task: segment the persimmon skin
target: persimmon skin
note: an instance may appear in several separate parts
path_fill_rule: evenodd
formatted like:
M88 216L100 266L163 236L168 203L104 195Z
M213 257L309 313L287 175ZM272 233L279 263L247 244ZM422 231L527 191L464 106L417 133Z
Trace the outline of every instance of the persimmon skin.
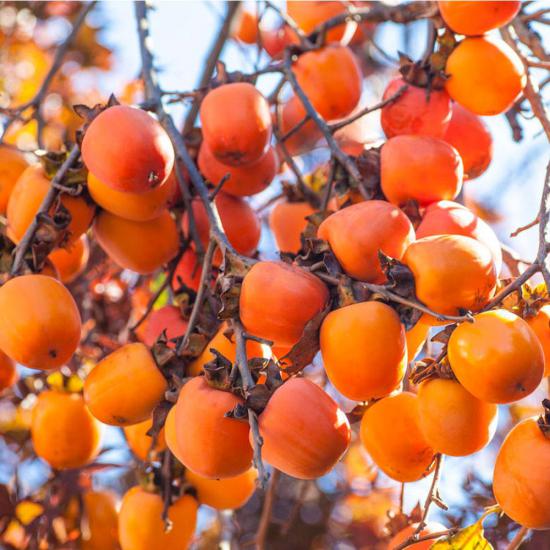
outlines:
M103 491L88 491L82 494L85 513L89 527L87 535L83 533L83 537L81 543L82 550L118 550L118 513L116 507L116 499L111 493Z
M233 31L232 36L236 39L246 44L256 44L258 37L258 20L256 15L246 10L242 10L237 19L235 28Z
M488 247L474 239L460 235L436 235L416 240L406 250L403 261L411 270L414 276L417 298L435 312L448 315L458 315L460 310L478 311L487 304L494 293L497 280L496 270L491 252Z
M420 384L418 391L418 407L420 418L420 426L426 440L436 452L453 456L466 456L474 453L485 447L491 440L495 433L497 422L498 410L495 404L482 401L471 394L459 383L455 380L434 378L426 380Z
M414 523L406 527L393 536L388 545L388 550L393 550L398 547L412 536L416 531L418 527L418 523ZM419 538L432 534L446 531L447 527L435 522L428 522L419 534ZM430 539L411 544L406 547L415 550L428 550L438 539Z
M0 309L3 313L0 317L0 349L13 360L27 367L42 370L58 368L69 360L78 347L81 334L81 320L79 311L73 297L65 287L56 279L43 275L22 275L7 281L0 289Z
M550 376L550 305L545 305L537 312L535 316L527 318L528 323L537 336L542 346L545 360L545 369L544 376Z
M185 477L197 491L197 495L199 502L218 510L231 509L237 509L241 507L250 499L256 488L257 471L253 468L252 468L239 475L234 477L223 479L208 479L198 475L190 470L186 470Z
M175 269L171 284L174 290L178 290L181 286L183 284L195 292L199 289L202 272L202 266L200 261L194 251L189 247L183 254Z
M156 405L161 401L168 386L166 380L158 368L149 349L143 343L130 343L122 346L97 363L86 379L84 385L84 397L91 412L97 419L107 424L118 426L126 426L142 422L150 417Z
M402 380L407 363L407 355L405 333L398 316L390 306L376 301L370 301L350 305L330 312L322 323L320 333L320 346L325 370L330 381L341 394L356 401L366 401L387 395L393 391Z
M67 245L67 247L55 249L48 257L57 271L58 277L63 283L67 284L72 282L80 276L84 271L88 262L90 253L88 242L86 235L82 235L79 239Z
M197 501L191 495L185 495L177 499L168 509L168 517L172 524L171 530L166 531L164 522L162 518L163 500L159 495L147 492L140 487L132 487L124 496L122 500L119 515L119 524L118 531L121 550L183 550L189 547L192 539L196 524L198 507Z
M175 419L176 415L176 408L174 405L169 411L165 421L164 430L166 445L172 454L176 457L178 461L183 463L182 458L181 459L182 454L180 450L177 438L176 425Z
M450 122L442 139L454 147L458 152L462 158L464 169L464 179L475 179L485 172L489 166L492 159L493 151L493 143L491 134L488 128L480 118L463 107L459 103L454 103L452 109L452 114Z
M388 201L398 206L402 205L411 200L417 201L420 206L426 206L434 202L445 199L452 200L458 195L461 189L463 180L463 164L459 154L452 146L442 140L428 136L414 135L401 135L389 139L383 146L381 152L381 189Z
M386 397L374 403L365 413L362 419L360 429L360 435L362 443L377 466L387 475L396 481L405 482L417 481L430 473L435 453L424 437L420 428L420 422L417 396L409 392L403 392L398 394Z
M146 434L152 426L152 417L142 422L130 426L126 426L123 428L127 443L133 454L143 461L147 461L151 450L153 454L158 454L166 449L166 443L164 433L164 428L159 432L156 443L153 447L152 442L152 437Z
M497 275L502 269L502 249L498 238L491 227L468 208L458 203L451 201L439 201L428 206L424 212L422 219L416 230L416 237L419 239L430 236L447 234L467 236L473 238L486 245L491 251L495 264Z
M21 175L14 186L8 202L6 215L8 220L7 235L17 244L23 237L28 228L34 220L42 202L50 187L50 182L47 178L41 165L30 165ZM70 212L71 220L67 228L68 240L74 242L87 230L91 223L96 209L86 202L85 198L61 194L61 203Z
M223 479L241 474L251 468L252 448L248 440L248 424L223 416L238 404L242 404L242 400L229 392L218 390L209 386L204 377L195 377L183 386L176 404L175 421L178 457L189 470L209 479Z
M448 345L448 356L451 367L458 381L471 393L478 398L488 402L501 404L513 402L525 397L534 391L542 380L544 369L544 357L542 347L535 334L526 321L506 310L500 309L485 312L475 315L473 322L460 324L451 335Z
M432 325L432 317L425 314L423 314L419 320L405 333L407 348L407 355L409 363L415 359L422 349L429 335L430 329Z
M183 317L179 308L172 305L167 305L150 313L149 317L145 321L145 327L143 335L143 341L148 347L152 347L164 331L169 341L184 335L187 329L188 323ZM169 347L173 347L176 345L172 342L168 342Z
M297 254L302 246L300 237L307 225L308 221L306 217L312 215L315 210L306 202L289 202L284 200L277 203L272 210L269 217L269 224L277 245L279 251Z
M85 465L95 459L99 452L101 443L101 426L87 408L81 395L57 391L45 391L39 395L37 402L32 412L31 431L31 436L34 449L37 455L48 463L52 468L59 469L77 468Z
M414 241L415 235L413 227L406 215L397 207L381 200L371 200L352 205L331 215L322 222L318 230L318 237L328 241L333 252L347 274L360 280L376 283L383 283L386 279L381 267L378 254L379 250L395 259L401 259L409 244Z
M175 156L169 136L157 121L148 113L140 109L123 105L119 105L108 108L95 118L87 129L82 144L82 157L88 169L102 182L118 191L134 193L142 193L160 185L167 179L173 167Z
M290 347L297 343L301 336L307 323L324 309L328 301L329 295L327 287L315 276L297 267L280 262L264 261L255 264L244 278L240 296L240 314L242 323L249 333L273 341L275 346Z
M272 125L268 102L263 96L251 83L229 83L221 86L210 91L201 103L200 114L202 125L203 137L213 155L222 163L234 166L246 165L256 162L266 151L271 137Z
M311 51L299 56L293 67L297 81L318 113L327 120L342 118L351 113L358 104L361 96L362 76L358 62L352 51L348 47L332 44L318 50Z
M390 81L383 95L383 101L395 95L404 86L408 86L398 98L381 109L381 124L385 135L389 138L399 135L423 135L442 138L451 120L452 107L450 98L446 90L428 90L407 83L403 78L399 77Z
M15 185L20 176L29 165L22 153L15 149L3 144L0 148L0 214L5 214L10 196Z
M265 460L275 468L293 477L300 479L315 479L329 472L339 460L348 448L351 437L351 430L346 416L333 399L318 386L306 378L290 378L275 391L258 420L260 434L263 439L262 454Z
M456 33L469 36L474 35L482 35L492 30L503 26L510 22L518 12L521 6L521 2L517 0L495 1L446 1L438 0L438 5L441 16L448 27Z
M501 114L510 108L522 93L526 83L526 75L524 66L521 60L511 47L504 42L487 37L471 37L463 40L453 51L448 58L445 71L449 76L445 83L446 89L450 96L458 103L475 114L487 116Z
M550 458L550 440L543 435L536 418L532 417L524 420L513 427L504 440L496 458L493 477L493 490L495 498L505 514L521 525L531 529L550 529L550 504L548 498L550 487L550 472L548 465Z
M287 3L287 13L304 33L309 34L324 22L346 11L346 6L345 2L337 1L314 1L308 2L289 0ZM326 42L339 42L343 37L347 26L343 24L326 31Z
M200 148L198 158L198 166L205 178L217 186L228 173L229 177L223 185L223 193L240 197L254 195L266 189L277 175L279 164L279 159L274 147L270 146L265 153L254 163L244 166L227 166L215 158L205 141Z
M300 123L306 115L306 111L298 96L293 95L279 108L279 122L281 135L287 134L292 130L293 134L285 140L285 146L292 157L310 151L322 137L322 134L315 123L310 120L303 124ZM300 129L294 130L300 124ZM284 158L282 153L280 157Z
M140 274L148 274L153 272L176 256L179 246L179 238L176 223L168 211L164 211L159 217L149 221L137 222L122 218L103 210L96 218L94 225L94 234L99 244L109 257L120 267L134 271Z
M17 382L19 378L18 372L14 361L8 357L5 353L0 350L0 393L8 388L13 386Z
M219 192L214 201L218 211L222 224L228 239L238 253L251 257L256 251L261 235L261 224L257 215L245 199ZM200 199L196 198L192 202L192 208L197 231L205 249L207 248L209 239L210 225L204 205ZM182 229L185 235L190 235L189 218L185 212L181 221ZM214 264L221 265L222 256L218 249L214 256Z
M136 193L120 191L112 188L100 180L89 171L87 181L88 191L96 204L105 210L122 218L138 222L152 220L161 215L166 208L169 200L173 197L177 183L175 179L170 177L163 183L142 193Z

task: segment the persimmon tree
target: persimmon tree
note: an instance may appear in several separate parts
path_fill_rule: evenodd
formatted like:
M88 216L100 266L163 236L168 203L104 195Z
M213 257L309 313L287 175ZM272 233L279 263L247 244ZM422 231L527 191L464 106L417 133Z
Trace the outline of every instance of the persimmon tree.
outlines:
M10 549L142 550L196 548L332 548L344 543L353 548L541 548L550 545L550 400L543 398L550 369L549 226L550 220L550 164L541 183L540 207L532 222L512 235L538 227L537 256L527 261L497 237L486 211L469 201L464 188L486 171L493 159L493 137L482 117L506 116L512 140L523 140L524 117L550 140L550 123L543 99L549 62L542 37L549 11L535 2L287 2L285 7L264 0L251 8L230 1L195 89L168 91L162 87L149 26L151 5L134 2L135 33L141 61L140 77L105 96L100 90L79 91L78 77L110 70L113 53L101 43L87 16L102 5L51 1L0 5L2 52L0 174L0 375L3 453L0 517L1 546ZM390 72L386 64L391 55L377 44L377 31L390 21L400 29L423 20L428 39L419 60L403 54ZM466 458L490 446L492 483L465 473ZM230 71L221 59L229 40L255 59L255 69ZM463 476L464 508L448 507L439 485L451 474ZM55 18L62 18L72 27L61 43L44 44L39 33ZM376 103L365 106L362 97L375 78L387 82ZM372 112L380 116L379 140L360 126ZM22 483L30 470L46 472L39 484ZM174 117L173 104L186 105L183 123ZM104 441L109 434L116 442L114 452ZM411 489L419 503L409 506ZM273 245L260 241L268 233Z

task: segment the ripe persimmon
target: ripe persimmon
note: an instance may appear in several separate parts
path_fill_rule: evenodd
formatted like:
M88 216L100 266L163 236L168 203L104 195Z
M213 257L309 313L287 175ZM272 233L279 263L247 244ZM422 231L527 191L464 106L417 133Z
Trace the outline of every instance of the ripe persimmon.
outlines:
M184 495L176 499L168 508L168 518L171 524L171 530L166 530L165 523L162 518L163 506L163 500L158 494L146 491L140 487L132 487L123 497L119 513L118 532L121 550L186 550L190 545L196 525L198 505L196 499L189 495Z
M446 199L451 200L455 198L461 190L463 179L463 164L459 154L452 146L442 140L428 136L416 135L399 135L388 140L383 146L381 152L381 163L380 174L382 191L389 202L399 206L411 200L417 201L420 206L425 206L437 201Z
M292 132L284 141L285 146L291 156L302 154L311 150L322 137L322 134L316 124L310 120L304 123L303 122L306 112L300 99L293 94L287 101L280 106L278 114L280 130L281 135L283 136Z
M418 389L418 407L421 429L426 440L436 452L453 456L467 456L480 450L488 444L494 435L497 423L498 411L496 404L483 401L475 397L470 393L458 382L450 379L432 378L421 383Z
M268 55L274 59L280 57L286 46L293 44L299 44L299 39L294 31L287 24L282 24L281 26L273 29L260 29L260 32L262 40L262 45Z
M43 275L36 274L20 276L9 280L0 289L0 349L12 359L27 367L44 370L60 367L69 360L78 347L81 334L81 320L78 308L70 292L56 279Z
M445 90L429 90L408 83L400 76L390 81L383 95L383 101L395 95L403 86L407 86L398 98L381 108L381 124L385 134L389 138L399 135L408 134L424 135L442 138L450 122L452 109L450 97Z
M250 498L254 492L256 487L257 471L253 468L250 469L234 477L222 479L209 479L201 476L189 470L186 471L185 478L196 490L199 503L221 510L226 509L236 509L242 507Z
M482 35L489 31L503 26L510 22L518 12L521 6L520 0L492 1L446 1L438 0L438 5L441 16L448 27L456 33L464 35Z
M87 129L82 142L82 157L87 167L100 181L118 191L136 193L146 192L162 184L168 177L173 167L175 155L169 136L156 119L148 113L140 109L123 105L116 105L105 110L95 117Z
M304 201L300 202L290 202L283 200L277 203L272 210L269 217L269 224L279 251L297 254L302 246L300 237L307 225L308 221L306 217L312 215L315 211L310 204Z
M182 316L180 308L172 305L166 305L156 310L152 311L146 320L142 340L148 347L152 347L164 331L168 341L175 339L184 335L187 329L188 323ZM172 341L167 344L172 347L175 345Z
M82 235L79 239L66 245L66 247L56 249L49 254L48 258L52 263L57 273L59 279L66 284L72 282L82 274L85 269L88 262L90 252L88 242L86 235Z
M38 164L29 166L21 175L12 191L8 203L6 216L8 221L7 233L9 237L17 243L21 240L27 229L34 220L42 202L50 187L50 183L42 166ZM62 194L60 199L63 206L68 210L71 217L67 230L69 240L74 242L87 230L91 223L95 212L94 206L87 203L83 197L78 197Z
M211 479L222 479L242 474L250 468L252 457L252 448L248 440L248 423L224 416L237 405L243 403L242 399L227 391L223 391L210 387L204 377L195 377L184 385L179 394L175 412L175 423L178 457L187 468L204 477Z
M452 117L445 133L442 139L454 147L458 152L462 158L464 170L464 179L474 179L478 177L487 170L492 158L493 146L491 133L480 117L471 112L457 103L454 103L452 109Z
M204 141L200 148L198 158L198 165L204 177L215 185L219 184L225 176L230 176L223 185L223 192L234 196L247 196L256 194L267 188L277 174L279 166L278 156L274 147L270 146L257 162L243 166L233 166L222 164L212 153Z
M383 472L396 481L405 482L416 481L429 474L434 458L435 451L430 446L421 431L417 396L409 392L403 392L381 399L368 408L362 419L360 429L361 440L372 459Z
M240 296L240 317L245 328L250 333L274 342L276 346L293 346L300 339L307 323L325 308L329 297L328 289L320 279L298 267L280 262L262 261L255 264L244 278Z
M34 449L37 455L48 463L52 468L59 469L77 468L85 465L95 459L99 452L101 443L101 425L91 414L80 394L49 390L40 394L32 411L31 436Z
M159 432L154 447L152 437L146 434L152 428L152 417L142 422L133 425L127 426L123 428L127 443L132 452L142 461L146 461L151 453L154 455L166 450L166 443L164 433L164 428Z
M352 277L369 282L378 283L384 282L386 278L382 270L378 255L379 251L396 259L401 259L407 248L415 237L413 226L405 214L397 207L384 201L378 200L371 200L352 205L331 215L320 224L318 231L318 237L328 241L332 250L345 272Z
M542 347L535 333L525 320L508 311L500 309L476 314L472 323L463 323L456 328L451 335L448 345L448 356L453 372L460 383L471 393L478 398L491 403L509 403L525 397L534 391L542 380L544 369L544 356Z
M550 458L550 439L542 432L536 417L532 417L524 420L512 428L504 440L496 458L493 477L493 490L495 498L505 514L515 521L530 529L550 529L550 503L548 497L550 489L550 470L548 466Z
M29 165L23 154L13 147L2 145L0 147L0 214L5 214L9 198L16 183L20 176Z
M407 363L407 354L405 332L397 314L390 306L377 301L370 301L349 305L330 312L323 321L320 332L320 347L326 372L330 381L341 394L356 401L366 401L387 395L393 391L402 380Z
M418 523L412 523L393 536L388 545L388 550L393 550L397 548L411 537L416 531L418 527ZM419 538L420 538L437 533L447 531L447 528L440 524L435 522L429 522L419 531ZM437 539L434 538L410 544L406 548L413 550L429 550Z
M159 369L149 349L143 343L130 343L122 346L98 362L89 374L84 383L84 396L87 404L94 416L104 423L117 426L126 426L142 422L150 417L156 405L161 401L168 386L166 380Z
M550 305L544 305L535 315L526 319L529 325L538 337L543 349L545 360L545 372L544 376L550 376Z
M159 217L148 221L138 222L125 219L105 211L101 212L96 218L93 228L95 237L102 248L111 259L122 268L131 270L141 274L148 274L153 272L176 256L179 246L179 237L176 223L169 212L165 210Z
M445 83L447 91L454 100L473 113L480 115L496 115L504 112L509 109L521 94L526 83L526 72L522 61L512 48L503 41L487 37L470 37L460 42L450 55L447 61L445 71L449 76Z
M216 197L214 202L217 208L224 229L228 239L238 253L251 257L255 252L260 239L261 225L257 215L245 199L220 192ZM192 208L196 227L205 249L208 245L210 228L210 223L204 206L201 200L197 198L192 201ZM188 213L184 213L181 221L182 229L185 235L190 234ZM218 249L214 256L214 264L219 265L223 258Z
M267 100L252 84L243 82L224 84L210 91L202 101L200 109L203 137L213 155L222 163L235 166L250 164L258 161L266 151L270 141L272 128L271 117Z
M417 298L435 312L450 315L457 315L460 310L479 311L491 298L495 290L497 279L496 270L491 252L487 246L474 239L460 235L440 235L421 238L415 241L406 250L403 261L411 270L414 276L416 293Z
M286 474L299 479L314 479L329 472L348 448L351 436L350 426L345 413L340 409L335 401L318 386L308 379L295 377L287 380L273 393L265 409L259 416L259 431L263 440L262 455L269 464Z
M94 202L106 211L126 219L134 221L149 221L156 218L162 214L173 195L177 184L175 179L169 177L165 182L151 189L141 193L119 191L109 186L101 181L89 171L87 182L88 190Z
M166 446L175 457L182 463L182 454L180 450L177 438L175 416L176 410L175 406L170 409L166 418L164 427L164 431Z
M83 506L88 528L82 535L81 546L82 550L118 550L118 513L116 507L116 499L112 493L104 491L85 491L82 496Z
M502 266L502 253L500 241L491 227L468 208L458 203L451 201L439 201L428 206L425 210L421 221L416 230L416 237L419 239L430 236L450 234L455 235L461 235L473 238L486 245L491 250L497 272L499 274Z
M178 290L182 284L194 291L197 292L199 288L202 271L202 266L200 261L194 251L189 247L183 254L176 267L171 283L174 290Z
M304 33L309 34L326 21L338 15L345 13L347 9L346 3L341 1L311 1L307 2L301 1L288 0L286 4L287 8L287 13ZM346 24L342 24L326 31L326 42L338 42L343 38L347 28Z
M232 31L232 36L236 39L246 44L256 44L258 39L259 25L258 19L256 15L247 10L241 10L238 16L233 30Z
M325 119L330 120L344 117L353 111L359 102L362 89L362 75L358 60L350 49L344 46L333 44L317 50L309 51L299 56L293 67L298 82L317 112Z
M405 333L407 348L407 352L408 362L413 361L422 349L425 343L432 325L432 317L424 313L417 322L409 329Z
M15 384L19 378L17 369L14 361L8 357L5 353L0 350L0 392L1 392Z

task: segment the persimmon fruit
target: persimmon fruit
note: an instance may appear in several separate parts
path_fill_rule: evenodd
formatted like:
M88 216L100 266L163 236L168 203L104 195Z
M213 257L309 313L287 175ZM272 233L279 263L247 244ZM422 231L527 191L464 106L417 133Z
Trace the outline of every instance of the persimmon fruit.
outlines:
M538 311L535 315L526 319L529 325L538 337L543 349L545 360L545 371L544 376L550 376L550 305L545 305L538 310Z
M183 317L179 307L171 305L166 305L156 310L152 311L146 320L143 335L143 342L151 348L161 335L164 332L168 341L168 345L172 347L175 345L171 340L181 337L185 334L188 323Z
M82 550L118 550L118 514L116 506L116 499L112 493L104 491L85 491L82 496L84 512L88 525L88 529L82 533L82 539L81 544Z
M86 268L89 258L90 253L88 241L86 235L82 235L79 239L71 243L68 243L65 247L56 249L49 254L48 258L52 263L57 273L58 277L63 283L67 284L72 282L80 276Z
M15 185L20 176L29 165L23 154L16 149L6 145L0 145L0 214L5 214L10 196Z
M17 381L19 377L17 369L14 361L8 357L5 353L0 350L0 392L1 392L14 385Z
M154 455L166 450L166 443L164 433L164 427L159 433L156 440L155 445L153 445L153 438L146 433L152 428L152 417L142 422L128 426L123 428L127 443L132 452L142 461L147 461L150 454Z
M171 285L174 290L178 290L182 284L194 291L197 292L199 289L202 272L202 265L195 252L189 247L183 254L176 267L172 278Z
M414 523L409 525L394 535L390 541L388 546L388 550L393 550L397 548L411 537L416 531L418 527L418 523ZM419 531L419 538L434 534L439 532L443 532L447 531L447 528L440 524L435 522L429 522ZM406 547L412 550L428 550L438 539L433 538L430 539L413 543Z
M241 10L237 18L236 23L231 35L236 39L246 44L256 44L258 37L258 19L256 15L247 10Z
M341 1L312 1L308 2L288 0L286 4L287 8L287 13L304 33L309 34L326 21L336 16L346 12L346 3ZM347 28L346 24L342 24L330 29L326 33L326 42L338 42L343 38Z
M282 200L277 203L272 210L269 217L269 224L279 250L283 252L298 253L302 246L301 241L301 234L306 228L308 221L306 218L314 213L314 209L305 201L293 202Z
M315 123L310 120L302 123L306 115L306 111L300 99L293 94L286 102L281 105L278 112L280 131L282 136L288 135L284 142L286 148L291 156L294 156L308 152L312 149L322 137L322 134Z

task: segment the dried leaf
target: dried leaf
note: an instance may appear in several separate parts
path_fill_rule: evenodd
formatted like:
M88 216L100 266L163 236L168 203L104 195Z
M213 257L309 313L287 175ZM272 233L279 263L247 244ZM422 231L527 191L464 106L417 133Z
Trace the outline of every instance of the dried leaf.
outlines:
M432 550L492 550L493 546L486 540L482 523L483 518L472 525L460 530L455 534L446 539L436 542L431 547Z

